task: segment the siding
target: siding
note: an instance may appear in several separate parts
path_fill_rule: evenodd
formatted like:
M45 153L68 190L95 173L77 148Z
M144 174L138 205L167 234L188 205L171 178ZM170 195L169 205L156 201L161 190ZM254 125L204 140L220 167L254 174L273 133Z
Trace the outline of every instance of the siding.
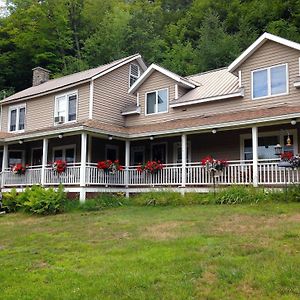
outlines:
M160 88L169 87L170 91L170 102L174 97L173 93L175 82L164 75L157 72L153 73L137 92L139 92L141 101L141 115L126 116L126 126L134 126L142 124L150 124L154 122L161 122L199 116L238 111L247 109L264 108L287 104L299 104L300 100L300 90L295 88L293 84L295 77L298 76L299 68L298 60L300 56L300 51L269 41L268 41L255 52L255 53L242 64L240 68L242 72L242 84L245 89L245 97L232 99L222 100L190 106L178 108L170 108L168 113L149 116L145 116L144 103L145 93ZM251 100L251 71L256 69L274 65L288 62L289 76L289 94L284 96L271 97L263 99L255 100Z
M93 119L99 120L103 122L111 123L119 125L124 125L124 118L121 113L127 106L131 105L136 104L136 97L128 94L129 84L129 73L130 63L138 64L137 61L133 61L109 73L104 76L99 78L94 81L94 88L93 111ZM140 68L141 72L143 70Z
M65 92L60 91L60 92L47 95L42 97L36 98L26 101L26 121L25 130L30 131L50 127L54 125L54 110L55 96L67 92L71 91L78 90L78 113L77 120L80 121L84 120L88 118L89 104L89 84L84 84L77 87L68 90L67 88ZM2 110L2 131L8 131L8 112L10 106L18 105L24 103L24 102L13 104L7 104L3 105Z

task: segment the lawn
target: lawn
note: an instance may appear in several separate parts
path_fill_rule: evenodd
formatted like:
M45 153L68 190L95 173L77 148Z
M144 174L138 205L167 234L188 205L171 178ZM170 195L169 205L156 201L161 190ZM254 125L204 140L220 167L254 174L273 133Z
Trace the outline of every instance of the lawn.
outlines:
M39 217L19 213L0 216L0 299L171 299L300 299L300 204L271 204L220 206L215 205L174 207L124 207L89 213L75 212L53 216Z

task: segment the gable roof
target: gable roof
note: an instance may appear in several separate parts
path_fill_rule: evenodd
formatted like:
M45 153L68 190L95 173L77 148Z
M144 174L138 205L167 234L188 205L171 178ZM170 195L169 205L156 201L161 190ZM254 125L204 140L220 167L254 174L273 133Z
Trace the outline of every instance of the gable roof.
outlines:
M265 32L237 58L229 65L228 70L229 72L233 72L249 57L259 48L267 41L272 41L283 45L297 50L300 50L300 44L280 37L274 35L269 33Z
M131 87L128 92L128 93L133 94L142 84L154 71L157 71L176 81L181 85L188 88L195 88L196 86L197 85L190 80L180 76L156 64L151 64L148 68L141 76Z
M142 59L140 54L135 54L130 56L129 56L98 67L80 72L72 74L58 78L50 80L42 84L28 88L4 99L0 102L3 103L15 100L22 100L30 97L31 98L41 96L66 87L80 84L90 80L98 78L129 62L137 59L143 69L146 70L146 66Z
M170 107L177 107L196 104L213 101L231 98L239 97L243 97L243 90L239 86L239 81L238 77L228 71L227 68L222 68L198 74L187 77L189 79L200 84L196 88L188 92L181 97L170 102Z

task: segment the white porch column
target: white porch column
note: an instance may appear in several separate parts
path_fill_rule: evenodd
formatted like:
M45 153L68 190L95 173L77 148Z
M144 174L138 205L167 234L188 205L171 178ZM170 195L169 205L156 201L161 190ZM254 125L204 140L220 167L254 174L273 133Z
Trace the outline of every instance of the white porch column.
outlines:
M182 160L182 188L185 188L186 184L186 176L187 172L186 172L187 154L187 138L186 134L182 134L181 138L181 142ZM184 194L184 191L181 193Z
M2 174L1 187L5 186L4 185L5 179L4 176L5 178L5 172L4 172L7 167L8 163L8 145L6 144L4 144L3 150L2 167Z
M87 135L86 133L82 133L81 136L81 156L80 175L80 202L85 202L86 198L86 192L85 188L86 184L86 170L87 152Z
M43 147L42 162L41 179L41 185L44 186L45 184L46 174L46 170L48 155L48 138L44 138L43 141Z
M255 125L253 128L252 126L252 143L253 161L253 186L256 187L258 186L258 129Z
M130 140L126 140L125 143L125 182L126 188L127 190L128 189L129 183L129 174L130 158ZM126 198L127 197L129 197L129 193L126 189Z

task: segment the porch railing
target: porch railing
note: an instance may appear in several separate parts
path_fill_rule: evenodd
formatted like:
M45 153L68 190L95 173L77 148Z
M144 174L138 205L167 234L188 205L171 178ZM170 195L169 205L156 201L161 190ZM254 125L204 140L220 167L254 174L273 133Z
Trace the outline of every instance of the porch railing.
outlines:
M162 186L169 187L182 186L182 173L183 169L181 164L166 164L164 168L155 174L151 174L138 171L136 166L131 166L121 171L118 171L114 174L108 173L98 169L96 164L87 164L85 171L85 185L90 186L115 187L157 187ZM258 164L258 184L268 186L289 184L292 183L300 183L300 173L298 169L287 169L278 167L278 161L274 160L260 160ZM229 161L227 166L223 172L216 176L215 181L217 185L229 185L233 184L242 185L249 185L253 183L253 168L252 161ZM42 174L42 170L41 166L30 166L24 175L18 175L14 174L8 169L1 174L2 187L20 187L41 184ZM68 186L80 185L80 164L74 164L67 167L65 171L61 174L55 173L50 165L45 168L44 183L47 186L56 186L61 184ZM213 179L208 173L205 167L199 163L188 163L186 167L186 186L192 187L195 186L208 186L213 184Z

